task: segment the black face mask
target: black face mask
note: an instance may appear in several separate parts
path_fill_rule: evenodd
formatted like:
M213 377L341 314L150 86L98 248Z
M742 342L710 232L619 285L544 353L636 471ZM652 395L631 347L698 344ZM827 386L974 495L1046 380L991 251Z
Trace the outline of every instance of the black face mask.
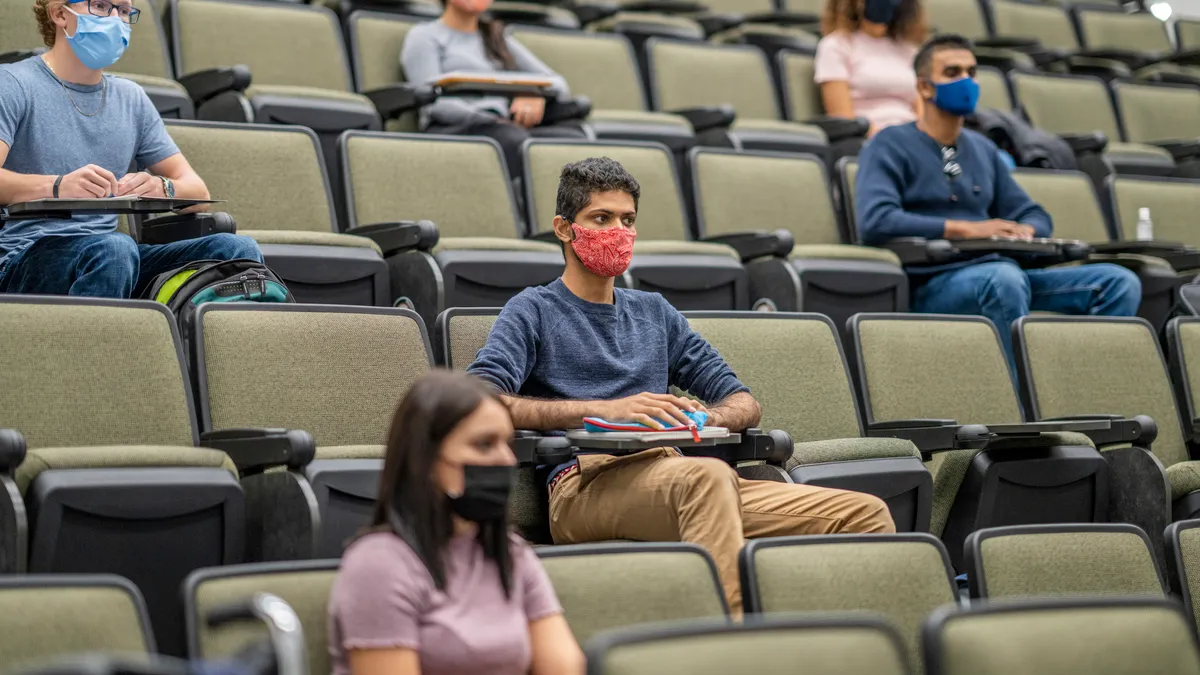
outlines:
M467 520L478 523L494 522L504 518L507 511L513 476L513 468L509 466L464 465L464 488L462 494L456 497L450 497L450 505L455 514Z
M865 0L863 12L863 18L868 21L873 23L886 25L890 23L894 16L899 4L898 0Z

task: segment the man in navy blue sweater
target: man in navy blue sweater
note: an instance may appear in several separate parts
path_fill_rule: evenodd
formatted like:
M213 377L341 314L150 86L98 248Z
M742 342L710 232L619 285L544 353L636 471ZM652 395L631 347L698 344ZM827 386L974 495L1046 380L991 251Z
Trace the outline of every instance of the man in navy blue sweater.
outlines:
M637 422L653 427L689 422L683 411L707 410L708 424L739 431L759 423L760 406L722 358L660 294L614 288L614 278L624 272L632 259L640 185L616 162L607 158L593 158L563 167L553 228L563 247L566 264L563 276L548 286L527 289L507 303L469 371L498 388L517 428L541 430L580 428L584 417ZM745 538L807 534L895 531L887 505L872 495L803 485L741 479L728 464L714 458L686 457L675 448L658 448L624 456L589 454L552 470L549 480L551 533L556 544L618 539L693 542L706 548L714 557L732 611L741 612L737 557ZM707 404L669 394L670 384L690 393ZM803 386L802 373L797 373L797 386Z
M1003 237L1022 239L1052 236L1052 219L1013 179L996 145L982 135L963 128L963 117L974 110L980 91L975 78L976 61L969 42L958 35L937 36L925 44L915 58L919 95L924 104L918 122L886 128L874 137L860 155L855 190L856 213L860 237L867 245L879 245L899 236L944 239ZM994 321L1012 362L1010 323L1034 310L1080 315L1132 316L1137 312L1141 296L1140 280L1129 270L1109 263L1025 271L1009 258L995 254L939 266L909 267L914 312L983 315Z

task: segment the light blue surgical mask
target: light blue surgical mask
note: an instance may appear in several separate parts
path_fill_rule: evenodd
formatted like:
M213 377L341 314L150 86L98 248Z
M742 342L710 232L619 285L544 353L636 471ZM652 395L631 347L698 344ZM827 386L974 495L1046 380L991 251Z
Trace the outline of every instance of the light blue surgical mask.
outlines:
M935 92L933 103L940 109L955 116L965 116L974 112L980 96L980 88L978 82L970 76L947 82L934 84Z
M92 70L104 69L115 63L123 54L129 43L131 31L130 25L124 22L119 16L99 17L88 13L80 14L69 8L65 8L77 17L77 29L75 34L66 36L68 43L83 65Z

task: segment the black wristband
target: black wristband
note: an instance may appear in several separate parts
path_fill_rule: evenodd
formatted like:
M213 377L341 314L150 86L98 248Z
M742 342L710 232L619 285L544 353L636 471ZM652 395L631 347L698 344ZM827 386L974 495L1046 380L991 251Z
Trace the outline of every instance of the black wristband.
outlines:
M59 197L59 188L64 176L63 175L59 175L54 182L52 196L53 198L58 199Z

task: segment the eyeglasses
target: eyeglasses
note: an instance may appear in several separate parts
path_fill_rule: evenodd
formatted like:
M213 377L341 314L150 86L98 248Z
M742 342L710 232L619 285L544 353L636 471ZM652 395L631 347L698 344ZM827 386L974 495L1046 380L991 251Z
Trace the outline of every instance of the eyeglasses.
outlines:
M90 14L101 17L107 17L111 16L114 9L123 22L131 25L137 23L142 11L133 7L128 5L117 5L107 0L87 0L88 10ZM76 0L76 4L85 0Z
M956 148L952 146L947 146L942 148L943 172L949 180L954 180L962 173L962 169L957 161L957 155Z

